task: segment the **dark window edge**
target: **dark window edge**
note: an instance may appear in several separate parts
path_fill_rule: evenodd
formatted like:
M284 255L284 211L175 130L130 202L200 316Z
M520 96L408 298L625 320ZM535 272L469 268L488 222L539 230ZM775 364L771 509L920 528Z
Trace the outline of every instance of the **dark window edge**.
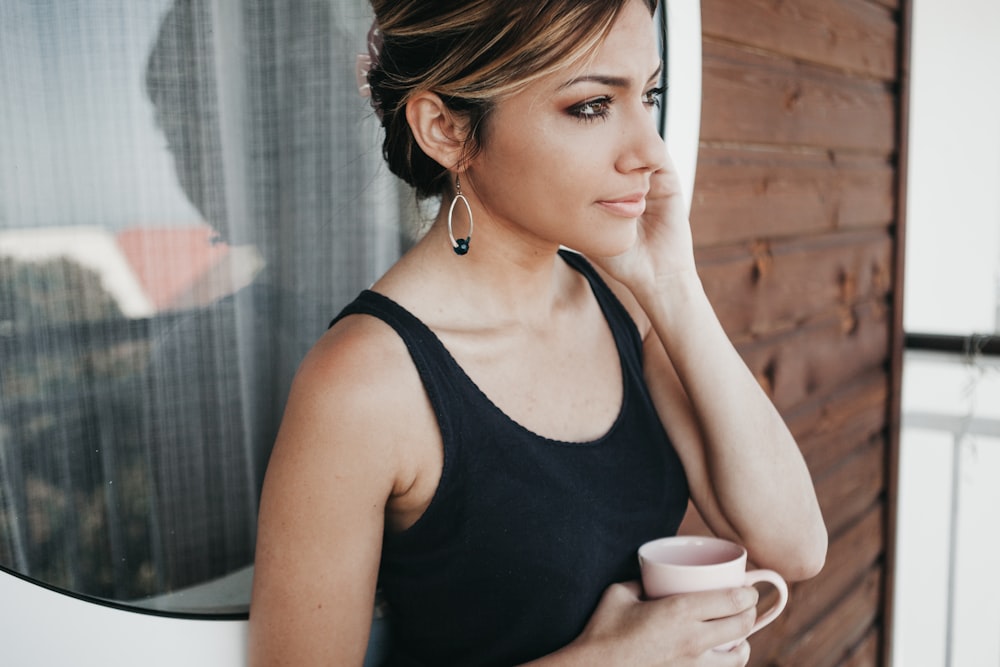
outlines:
M15 571L6 566L0 564L0 571L26 582L59 594L85 602L128 612L168 618L188 620L221 621L244 621L249 619L249 610L237 612L210 612L174 611L144 607L134 604L86 595L58 587Z
M1000 334L981 334L959 335L937 334L918 332L909 332L905 334L904 345L906 350L921 351L943 352L966 355L971 357L978 356L1000 357Z

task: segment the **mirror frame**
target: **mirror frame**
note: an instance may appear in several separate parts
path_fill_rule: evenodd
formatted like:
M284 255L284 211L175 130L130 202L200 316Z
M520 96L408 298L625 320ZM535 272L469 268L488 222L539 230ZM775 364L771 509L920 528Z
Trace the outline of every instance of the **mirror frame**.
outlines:
M661 26L660 35L666 34L667 45L663 52L665 63L667 90L665 97L663 124L660 131L665 137L668 150L679 173L686 204L690 214L699 151L702 87L702 34L700 0L664 0L658 9Z

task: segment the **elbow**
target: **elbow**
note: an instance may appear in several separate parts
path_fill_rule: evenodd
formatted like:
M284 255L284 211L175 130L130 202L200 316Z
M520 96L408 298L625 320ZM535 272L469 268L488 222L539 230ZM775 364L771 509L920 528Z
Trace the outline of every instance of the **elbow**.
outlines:
M779 571L787 581L801 581L813 578L821 572L826 562L828 539L825 527L814 536L805 537L797 542L788 552Z
M825 526L820 524L821 529L808 533L799 533L792 537L790 533L787 539L774 540L764 544L757 544L755 549L748 545L751 560L758 566L774 570L789 582L803 581L817 576L822 570L826 562L828 542Z
M822 570L825 564L826 558L826 549L801 558L789 565L783 575L786 580L792 582L810 579L818 575Z
M796 529L789 530L788 537L775 560L780 566L774 568L789 582L808 580L820 574L826 563L829 539L826 524L817 502L812 512L801 518Z

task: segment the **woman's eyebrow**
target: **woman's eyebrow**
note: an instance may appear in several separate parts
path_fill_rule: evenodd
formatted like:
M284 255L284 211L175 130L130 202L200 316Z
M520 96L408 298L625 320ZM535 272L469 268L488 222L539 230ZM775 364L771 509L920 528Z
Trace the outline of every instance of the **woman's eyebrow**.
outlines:
M599 74L588 74L570 80L561 85L560 89L567 88L579 83L591 82L600 84L615 88L628 88L632 82L631 78ZM646 82L652 82L660 77L663 67L661 62Z

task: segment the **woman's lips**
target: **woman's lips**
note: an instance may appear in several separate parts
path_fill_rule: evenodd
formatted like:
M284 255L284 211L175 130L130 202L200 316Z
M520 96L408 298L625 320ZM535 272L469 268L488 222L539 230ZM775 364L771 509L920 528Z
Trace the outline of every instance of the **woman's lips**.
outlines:
M644 213L646 206L646 201L644 196L631 197L615 200L603 200L596 202L602 207L616 215L627 218L638 218Z

